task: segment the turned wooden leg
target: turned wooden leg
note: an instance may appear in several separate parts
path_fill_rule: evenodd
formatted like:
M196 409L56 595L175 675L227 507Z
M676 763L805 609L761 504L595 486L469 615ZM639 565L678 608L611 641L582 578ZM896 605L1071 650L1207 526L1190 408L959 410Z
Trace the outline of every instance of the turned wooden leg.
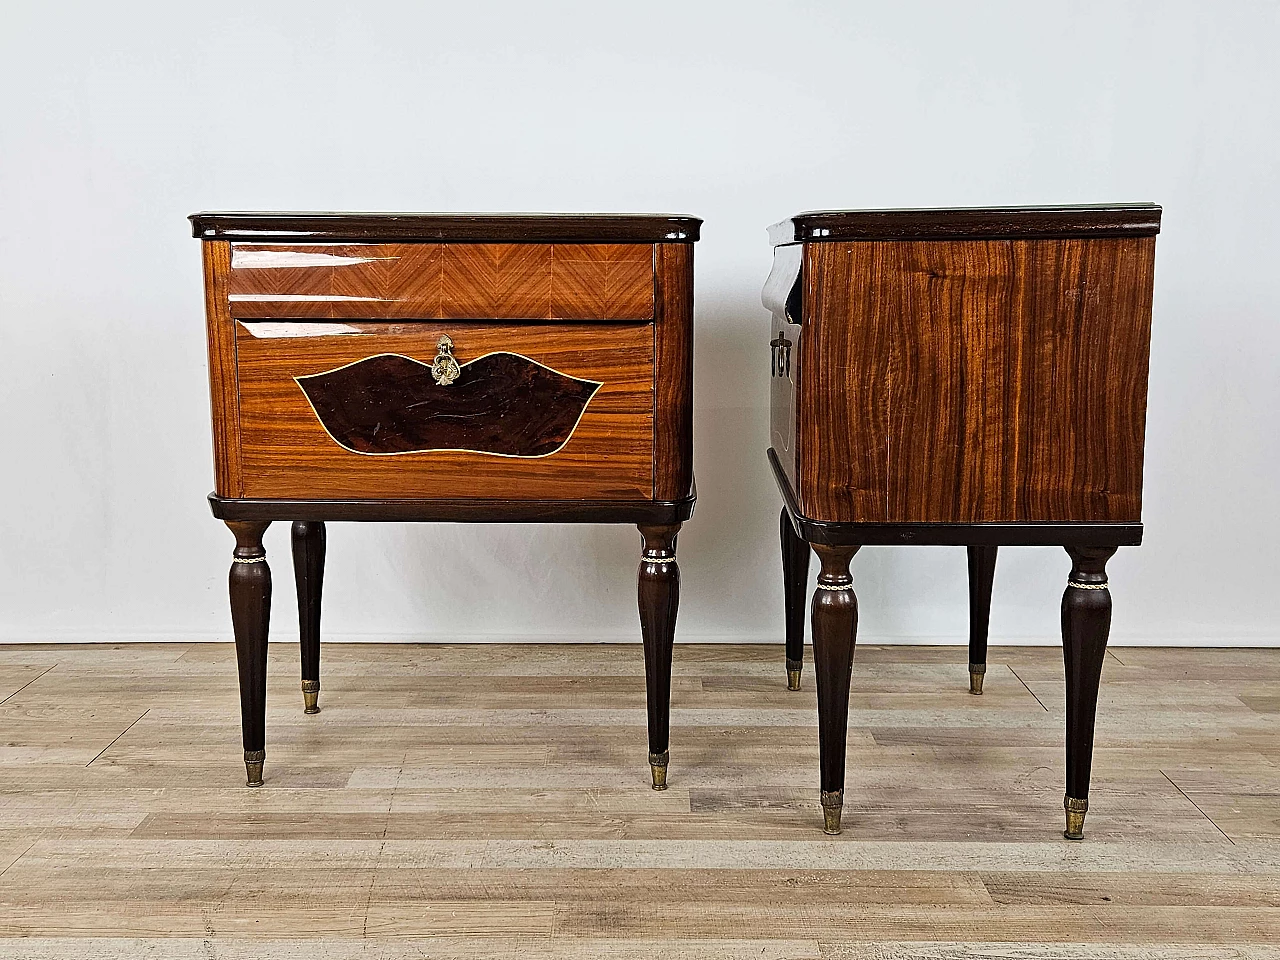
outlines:
M261 786L265 752L266 671L271 592L271 576L262 542L263 535L270 522L226 522L237 540L229 577L229 590L238 666L242 719L242 735L248 787Z
M667 786L667 769L669 761L669 713L672 654L679 595L679 572L675 557L676 539L681 523L665 525L644 525L638 526L644 543L638 578L638 599L646 668L649 754L653 790L665 790Z
M1065 838L1081 840L1087 808L1097 702L1101 673L1110 626L1112 606L1105 565L1118 548L1109 547L1066 547L1072 566L1062 601L1061 614L1066 680L1066 790L1064 800L1066 815Z
M969 629L969 655L970 693L976 695L983 694L983 684L987 663L987 648L992 587L998 547L994 545L971 545L967 547L968 561L969 607L970 622Z
M818 708L821 777L820 781L825 833L840 834L844 786L849 694L857 623L857 603L849 568L850 563L859 546L826 546L813 544L822 564L812 605L812 629Z
M780 538L783 570L786 649L786 664L789 690L799 690L803 665L805 606L810 558L810 545L796 533L786 508L780 514Z
M320 685L320 639L321 605L326 546L326 525L319 521L295 521L292 526L292 551L298 604L301 665L301 684L305 714L317 714Z

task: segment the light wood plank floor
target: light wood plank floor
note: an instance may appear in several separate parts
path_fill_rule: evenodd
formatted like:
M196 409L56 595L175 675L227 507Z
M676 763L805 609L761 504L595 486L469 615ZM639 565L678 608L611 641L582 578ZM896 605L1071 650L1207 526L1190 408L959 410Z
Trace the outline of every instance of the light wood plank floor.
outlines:
M860 647L855 665L844 836L821 834L813 673L807 665L802 692L786 691L781 647L677 645L673 687L671 790L657 794L647 787L643 669L639 646L325 646L321 715L303 716L295 646L271 645L266 786L243 787L233 649L228 645L0 646L0 958L518 958L1143 958L1280 957L1280 650L1115 649L1107 658L1086 841L1062 840L1062 655L1055 649L993 648L984 698L969 696L964 648Z

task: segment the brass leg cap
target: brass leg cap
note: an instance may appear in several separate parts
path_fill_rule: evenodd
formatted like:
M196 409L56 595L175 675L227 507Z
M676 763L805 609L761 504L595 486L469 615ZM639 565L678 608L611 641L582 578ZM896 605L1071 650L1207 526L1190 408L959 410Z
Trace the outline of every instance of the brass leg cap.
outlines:
M803 660L792 660L788 658L786 664L788 679L788 689L792 691L798 691L801 687L801 678L802 674Z
M843 801L843 789L834 791L821 791L820 798L824 816L824 832L828 835L839 835L841 831L841 820Z
M969 664L970 680L970 694L980 696L983 694L983 687L984 677L986 670L986 664L974 664Z
M1066 829L1064 833L1064 838L1072 840L1083 840L1083 827L1088 806L1088 799L1078 799L1067 796L1064 799L1064 807L1066 815Z
M265 757L265 750L247 751L243 752L247 775L247 787L260 787L263 783L263 769Z
M652 776L652 789L659 791L667 790L667 769L669 762L669 750L661 753L650 752L649 757Z
M304 713L310 715L319 713L320 709L317 704L320 687L320 681L303 680L301 683L304 701Z

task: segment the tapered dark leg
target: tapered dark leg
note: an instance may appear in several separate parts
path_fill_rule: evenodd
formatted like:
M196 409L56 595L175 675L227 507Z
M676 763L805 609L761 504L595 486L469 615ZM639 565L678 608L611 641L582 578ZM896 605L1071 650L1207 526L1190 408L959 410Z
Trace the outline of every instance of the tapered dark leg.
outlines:
M1087 808L1097 702L1102 667L1110 628L1112 605L1105 568L1106 563L1116 551L1117 547L1066 547L1072 566L1063 598L1061 614L1066 676L1066 789L1064 803L1066 814L1066 839L1082 839Z
M301 665L301 684L306 715L319 713L318 696L320 688L320 633L322 592L326 547L326 525L319 521L295 521L292 526L292 548L299 617Z
M968 559L969 607L970 620L969 631L969 655L970 693L976 695L983 694L983 684L987 663L987 648L992 587L998 547L993 545L971 545L967 547Z
M799 690L803 665L805 606L810 558L810 545L796 533L785 507L780 514L780 537L784 584L784 601L786 644L786 665L788 677L788 690Z
M262 542L263 535L270 522L228 522L227 525L237 540L229 577L229 590L238 666L242 719L242 735L248 787L261 786L265 751L266 668L271 596L271 576Z
M846 546L813 546L822 564L812 605L812 631L817 689L821 772L820 781L825 833L840 834L844 784L849 694L857 624L857 602L849 569L850 561L859 548Z
M665 525L640 525L643 549L638 578L638 599L646 668L649 753L653 790L665 790L669 757L669 720L670 686L673 644L679 597L679 572L675 557L676 541L681 523Z

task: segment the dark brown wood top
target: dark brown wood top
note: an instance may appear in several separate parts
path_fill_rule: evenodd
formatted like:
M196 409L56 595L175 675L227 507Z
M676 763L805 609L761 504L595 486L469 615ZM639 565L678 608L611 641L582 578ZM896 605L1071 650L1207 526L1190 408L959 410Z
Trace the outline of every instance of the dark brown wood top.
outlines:
M330 212L203 212L190 215L193 236L200 239L290 243L360 241L503 242L508 243L630 243L693 242L699 239L700 218L662 214L594 214L352 213Z
M854 210L809 211L769 227L770 245L804 242L868 240L979 239L1015 239L1144 236L1154 236L1160 231L1161 206L1152 203L1019 207Z

